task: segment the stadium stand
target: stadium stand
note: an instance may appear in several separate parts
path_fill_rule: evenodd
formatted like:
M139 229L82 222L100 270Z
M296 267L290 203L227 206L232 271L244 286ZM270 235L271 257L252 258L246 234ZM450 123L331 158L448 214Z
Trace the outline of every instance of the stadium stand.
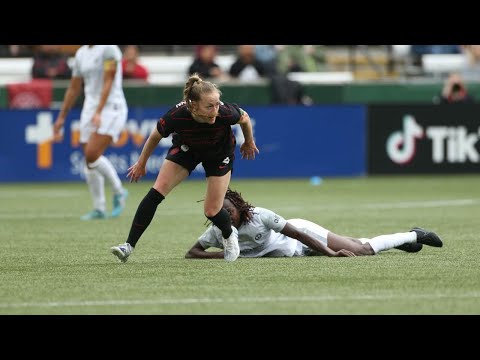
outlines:
M192 61L192 56L160 56L146 55L140 57L140 62L150 70L149 84L177 84L186 81L188 69ZM27 82L31 80L31 70L33 62L32 58L0 58L0 85L4 85L10 83ZM352 74L347 71L339 72L309 73L293 73L289 75L293 79L303 83L334 83L349 82L353 80ZM227 72L235 59L235 55L218 55L217 61L221 68ZM73 56L69 60L70 67L73 62Z
M153 56L147 55L140 57L140 62L148 68L150 72L150 76L149 83L154 84L172 84L186 81L188 69L192 61L192 56ZM31 80L31 70L33 63L33 59L29 58L0 58L0 85L4 85L10 83L27 82ZM219 55L217 59L218 64L227 72L234 59L234 55ZM70 67L73 62L73 56L69 60Z
M412 66L409 57L410 45L392 45L390 53L387 46L358 46L358 49L352 50L354 46L342 46L329 46L326 55L326 60L329 71L317 73L293 73L288 76L292 79L306 84L341 83L356 81L372 81L418 77L432 78L437 79L447 73L461 69L465 60L463 54L435 54L423 56L424 69L417 69ZM141 45L143 49L140 58L140 63L147 67L150 73L149 82L154 85L163 85L178 84L186 81L188 68L193 60L193 54L194 46L171 45L171 49L163 46L160 53L158 46ZM0 58L0 86L10 83L26 82L31 79L32 58L11 58ZM234 46L222 46L216 61L226 73L235 59ZM64 45L63 51L70 55L69 65L73 63L73 55L78 45Z
M149 83L154 84L172 84L186 81L188 69L193 60L193 56L154 56L147 55L143 56L140 56L139 62L149 69L150 74L149 79ZM216 61L221 68L227 73L235 59L235 55L218 55Z

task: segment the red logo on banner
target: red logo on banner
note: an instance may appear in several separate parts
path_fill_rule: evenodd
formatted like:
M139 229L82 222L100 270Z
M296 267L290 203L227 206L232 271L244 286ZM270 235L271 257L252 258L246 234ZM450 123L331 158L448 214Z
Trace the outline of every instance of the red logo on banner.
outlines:
M53 88L51 80L41 79L43 80L33 80L27 83L20 83L8 84L7 87L9 104L9 108L14 109L26 109L49 108L51 104Z

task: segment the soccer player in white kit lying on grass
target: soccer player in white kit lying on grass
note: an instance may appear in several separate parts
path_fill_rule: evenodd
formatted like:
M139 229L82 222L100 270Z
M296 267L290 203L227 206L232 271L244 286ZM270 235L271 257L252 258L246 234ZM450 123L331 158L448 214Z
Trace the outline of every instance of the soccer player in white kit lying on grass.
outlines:
M240 248L240 257L284 257L322 255L338 257L346 257L377 254L378 252L395 248L408 252L417 252L421 250L424 244L435 247L442 247L443 243L436 233L416 227L407 232L398 233L378 236L371 239L363 238L358 239L336 234L312 222L302 219L286 219L270 210L264 208L252 206L242 198L241 194L229 189L226 194L223 207L229 212L233 226L237 228ZM194 245L186 254L185 258L200 258L204 259L223 258L223 251L205 251L212 247L223 249L222 232L216 227L211 224Z

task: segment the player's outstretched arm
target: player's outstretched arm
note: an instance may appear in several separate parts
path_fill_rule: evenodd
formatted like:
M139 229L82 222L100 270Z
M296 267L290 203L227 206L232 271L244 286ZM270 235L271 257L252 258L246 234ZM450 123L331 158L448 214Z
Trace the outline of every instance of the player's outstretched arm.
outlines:
M146 174L146 165L149 158L155 149L162 138L162 135L158 131L155 126L148 138L136 163L128 169L127 177L130 178L130 182L136 182L142 177Z
M224 258L224 254L223 250L221 251L213 252L207 252L200 243L200 242L197 241L189 251L185 254L185 258L200 259L222 259Z

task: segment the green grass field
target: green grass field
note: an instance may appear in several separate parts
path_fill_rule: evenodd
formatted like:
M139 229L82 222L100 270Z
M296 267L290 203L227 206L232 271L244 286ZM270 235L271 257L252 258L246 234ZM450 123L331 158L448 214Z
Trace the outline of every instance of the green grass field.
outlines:
M270 208L286 218L300 217L314 221L337 233L357 237L371 237L386 233L407 231L415 225L436 231L444 241L444 248L424 247L420 253L410 254L394 249L374 256L347 258L314 257L243 259L230 263L220 260L187 260L183 256L206 227L203 211L204 181L186 181L174 190L158 208L154 219L126 264L119 263L109 252L110 246L125 242L137 205L154 182L149 180L127 185L130 195L125 212L117 219L83 222L78 218L91 208L90 196L85 183L15 184L0 184L0 314L480 314L480 175L444 176L435 175L352 178L326 178L320 186L312 186L307 179L283 180L233 180L231 186L254 205Z

